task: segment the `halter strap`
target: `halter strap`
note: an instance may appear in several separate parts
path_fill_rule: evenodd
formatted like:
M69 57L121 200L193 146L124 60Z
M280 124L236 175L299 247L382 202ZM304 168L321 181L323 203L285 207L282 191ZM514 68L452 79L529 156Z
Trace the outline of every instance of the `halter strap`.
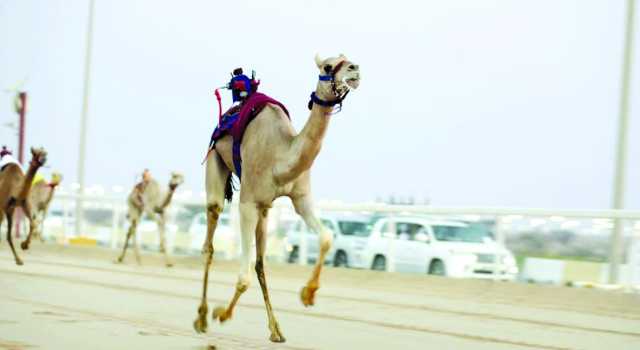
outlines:
M336 100L332 101L326 101L319 98L315 93L316 92L312 92L310 98L311 98L308 104L308 109L311 110L313 106L313 104L316 104L325 107L333 107L337 105L338 105L338 110L331 114L333 114L338 113L342 108L342 103L350 91L351 90L347 90L343 95L338 97Z
M337 99L333 101L326 101L321 99L313 92L311 93L310 100L307 106L311 111L313 104L316 104L325 107L333 107L339 104L339 109L336 113L341 110L343 100L345 99L350 90L348 90L341 96L337 96ZM326 82L333 82L332 86L334 93L337 93L335 86L335 75L342 67L347 60L342 60L334 67L330 74L324 75L319 75L319 80Z
M345 60L343 60L338 63L338 65L337 63L333 70L331 74L333 77L339 71L345 62Z
M342 102L342 99L338 99L333 101L327 101L323 100L318 97L317 96L315 92L312 92L310 97L311 99L310 103L317 104L324 107L332 107Z

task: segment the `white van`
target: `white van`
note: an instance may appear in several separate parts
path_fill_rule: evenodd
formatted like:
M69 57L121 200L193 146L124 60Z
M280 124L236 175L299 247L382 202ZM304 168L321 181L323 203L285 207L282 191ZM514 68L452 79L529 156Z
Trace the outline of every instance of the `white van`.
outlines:
M423 217L399 217L385 217L377 220L365 245L351 262L349 266L379 270L387 270L403 272L413 272L455 277L465 277L512 280L516 277L518 270L513 254L505 247L495 242L486 226L479 224L467 223L458 221L436 220Z
M332 248L327 255L326 260L327 264L344 267L350 266L350 262L353 252L356 248L365 244L371 228L369 217L357 215L324 215L319 218L324 226L333 233L334 238ZM301 255L304 255L304 249L306 248L307 262L316 262L319 252L319 240L317 235L310 230L301 219L287 231L286 238L286 251L287 261L290 263L298 262ZM306 247L303 246L302 241L305 237Z

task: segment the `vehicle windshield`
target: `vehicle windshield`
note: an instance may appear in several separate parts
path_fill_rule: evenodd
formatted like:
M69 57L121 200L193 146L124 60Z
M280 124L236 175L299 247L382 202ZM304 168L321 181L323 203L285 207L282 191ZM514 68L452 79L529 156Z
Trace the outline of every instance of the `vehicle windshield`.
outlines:
M370 234L372 227L371 223L367 222L359 221L339 221L338 223L340 231L343 235L352 236L366 237Z
M485 227L481 225L463 226L453 226L435 225L433 228L435 238L440 241L464 242L479 243L483 243L491 239L490 231Z

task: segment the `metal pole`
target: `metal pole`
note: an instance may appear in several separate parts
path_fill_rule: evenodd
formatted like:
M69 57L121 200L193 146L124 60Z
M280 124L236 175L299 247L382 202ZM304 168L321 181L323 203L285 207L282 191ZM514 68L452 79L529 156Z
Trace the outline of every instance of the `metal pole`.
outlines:
M94 10L94 0L90 0L89 5L89 13L86 48L84 79L84 87L82 113L81 119L80 132L79 157L78 162L78 180L79 184L78 195L76 203L76 211L75 232L78 236L82 234L83 228L83 217L84 211L83 198L85 187L85 165L87 124L90 84L92 41Z
M19 92L20 105L21 105L19 112L19 136L18 155L18 159L21 164L24 162L25 126L26 114L27 92Z
M627 133L629 114L629 98L631 73L635 7L635 0L627 0L627 12L624 55L623 59L619 122L618 126L617 149L613 196L613 209L624 209L624 200L626 176L627 140ZM609 275L608 283L617 283L619 278L619 267L622 257L623 235L623 221L616 218L613 231L610 254Z
M18 144L18 160L20 164L24 164L24 155L25 133L26 111L27 93L22 91L18 93L18 97L20 102L19 115ZM21 224L22 214L21 209L15 212L15 224L16 222L15 237L20 239Z

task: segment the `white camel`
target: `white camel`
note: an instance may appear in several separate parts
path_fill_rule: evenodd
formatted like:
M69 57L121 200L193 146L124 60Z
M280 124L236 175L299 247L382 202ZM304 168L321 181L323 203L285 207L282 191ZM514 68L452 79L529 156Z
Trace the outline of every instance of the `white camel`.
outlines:
M158 182L150 176L149 172L145 170L142 181L135 185L128 198L128 211L127 218L130 224L125 241L122 253L118 258L116 262L121 263L124 259L129 244L129 240L133 238L134 252L137 263L141 264L137 240L135 236L137 226L144 213L156 222L158 226L160 239L160 251L164 254L165 264L168 268L173 265L166 248L166 240L165 233L166 215L165 210L168 206L177 187L184 182L182 175L175 172L171 174L167 192L162 191Z

